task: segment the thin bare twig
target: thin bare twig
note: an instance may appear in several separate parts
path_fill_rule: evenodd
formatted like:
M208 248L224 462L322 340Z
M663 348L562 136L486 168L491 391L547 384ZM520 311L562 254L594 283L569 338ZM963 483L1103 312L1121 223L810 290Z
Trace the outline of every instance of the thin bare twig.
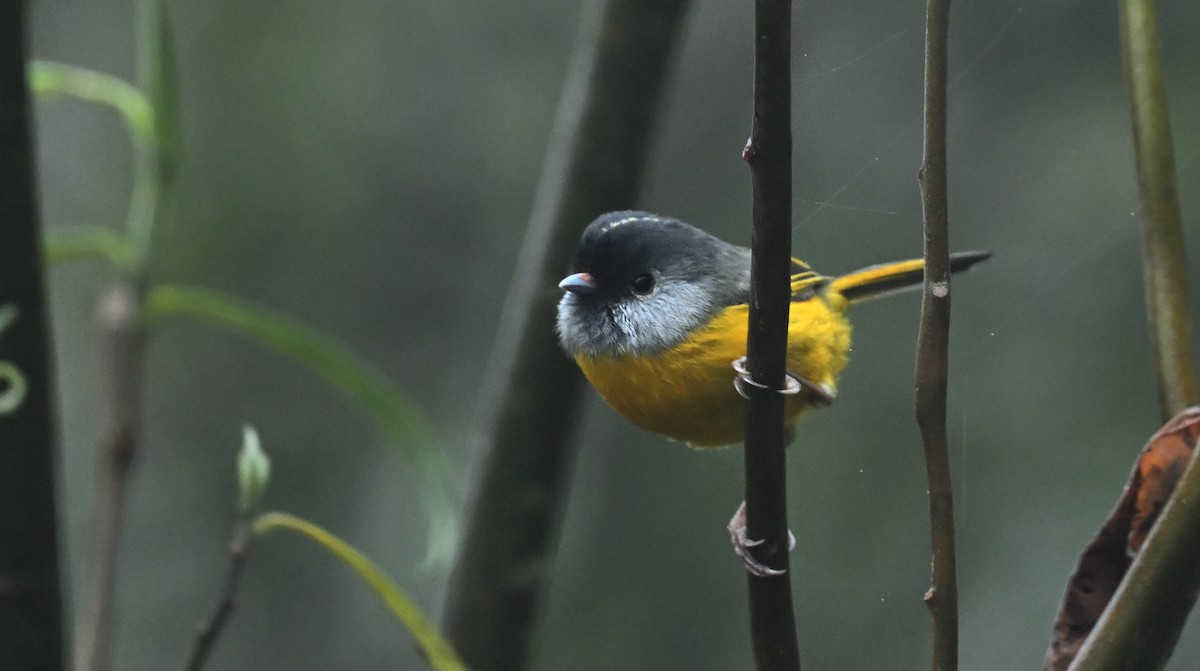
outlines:
M919 174L924 218L925 277L916 362L916 416L923 440L928 484L932 547L932 585L924 598L933 619L932 668L936 671L952 671L958 668L958 611L952 485L946 425L950 307L950 276L947 189L946 123L947 71L947 46L949 23L949 0L927 0L923 156Z
M25 76L25 1L0 3L0 270L4 278L0 284L0 539L0 669L59 669L63 663L62 607L58 560L55 469L57 438L48 310L44 283L28 95Z
M187 671L198 671L203 667L216 643L218 637L233 611L236 604L236 593L245 565L249 547L254 538L253 529L248 521L243 520L238 523L234 537L230 544L229 561L226 577L218 602L210 616L197 630L196 638L184 668Z
M632 207L636 201L667 69L688 0L593 0L587 4L534 207L482 389L482 433L461 554L450 580L444 618L447 636L470 666L479 670L524 668L539 596L550 562L567 475L575 454L575 434L583 396L583 379L575 365L560 352L553 328L557 295L547 289L554 287L584 225L603 212Z
M751 283L746 366L752 379L772 390L784 389L790 301L792 199L791 72L791 0L755 0L755 53L754 104L751 140L744 153L751 169L753 224ZM747 537L766 541L748 550L763 564L779 573L768 576L748 575L751 632L757 669L799 670L800 664L788 568L789 536L787 522L784 411L784 395L771 391L750 394L747 408L744 457L746 486L745 501Z

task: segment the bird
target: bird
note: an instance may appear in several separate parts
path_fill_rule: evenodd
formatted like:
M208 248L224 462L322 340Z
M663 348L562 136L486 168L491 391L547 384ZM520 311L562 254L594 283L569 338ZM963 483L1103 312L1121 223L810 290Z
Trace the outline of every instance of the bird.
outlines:
M743 441L745 402L733 383L739 376L731 366L746 355L751 250L725 241L679 219L633 210L602 214L584 229L566 277L557 285L564 291L557 308L556 329L561 346L574 360L600 396L621 415L637 426L698 448L725 446ZM838 276L820 275L801 259L791 259L791 295L786 358L788 374L801 388L785 402L785 427L790 431L808 408L826 406L836 398L838 377L847 363L851 345L851 325L845 313L851 305L922 285L924 260L915 259L878 264ZM951 272L961 272L992 256L977 250L950 255Z

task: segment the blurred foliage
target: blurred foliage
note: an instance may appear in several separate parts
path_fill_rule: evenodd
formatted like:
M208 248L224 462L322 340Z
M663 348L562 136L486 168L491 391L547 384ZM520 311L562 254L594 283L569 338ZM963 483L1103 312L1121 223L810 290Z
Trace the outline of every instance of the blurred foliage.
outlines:
M140 317L152 324L174 315L187 315L246 337L309 368L347 396L360 409L369 415L383 436L417 467L417 482L425 491L425 503L431 510L429 558L434 565L447 566L457 539L457 516L452 499L450 477L433 432L417 406L389 380L364 363L333 338L292 318L211 290L177 285L159 285L150 290L144 301Z
M289 530L306 538L325 549L351 569L372 589L418 644L429 665L436 671L464 671L466 667L457 653L408 595L373 562L346 542L310 521L283 512L271 512L255 515L270 480L271 461L263 450L256 430L247 424L243 429L243 440L237 459L238 503L238 522L234 539L230 545L230 567L227 581L217 608L200 630L186 668L202 668L220 636L237 599L238 580L253 540L279 530Z
M50 61L35 61L30 64L28 77L31 90L40 98L47 99L67 95L114 108L127 124L135 139L153 140L155 133L154 115L149 103L137 87L118 77L67 64Z
M271 467L269 459L261 447L261 442L256 430L248 424L243 429L243 442L237 458L238 492L238 513L240 517L245 518L251 515L257 510L261 498L269 484Z
M129 272L134 265L134 257L125 237L108 228L97 226L61 227L46 239L44 245L47 259L54 264L91 257L98 257L119 271Z
M535 185L577 18L578 3L235 3L174 3L183 160L151 254L150 280L213 288L296 317L331 333L404 387L429 414L461 473L477 389ZM950 207L953 246L997 253L986 266L955 281L950 412L960 550L963 668L997 671L1038 665L1069 574L1084 544L1110 508L1157 414L1141 287L1132 149L1114 9L1080 1L1045 3L957 3L951 20ZM115 669L148 669L175 665L219 588L234 494L225 451L243 422L255 425L289 469L274 475L272 503L335 529L407 586L418 605L435 605L444 576L420 569L424 504L404 483L406 465L338 394L302 371L223 331L166 326L151 345L145 443L128 510ZM597 403L580 457L534 666L539 669L746 668L749 656L743 575L722 527L741 497L740 455L734 450L700 454L636 430ZM799 542L792 559L803 661L814 668L920 668L927 665L928 542L924 474L911 404L918 298L906 295L855 309L856 342L837 404L806 419L790 452L791 522ZM827 274L918 253L922 11L920 3L819 1L796 8L796 253ZM739 155L749 130L750 5L701 1L688 29L641 206L687 219L733 241L749 241L749 177ZM212 669L416 668L419 656L353 581L282 540L256 547L237 612L214 655ZM133 156L121 121L78 104L37 107L43 211L50 226L109 225L125 221ZM105 270L83 263L54 271L51 282L62 396L68 567L77 593L101 408L93 305ZM128 2L44 0L31 8L32 55L133 79L132 26ZM1161 3L1164 57L1185 223L1200 209L1200 98L1200 5L1183 0ZM1169 669L1200 664L1200 629L1190 626ZM1190 225L1185 242L1192 259L1200 258L1200 236Z
M277 530L290 530L308 538L330 552L354 571L367 583L392 613L407 629L419 645L429 664L436 671L464 671L466 667L449 643L442 637L433 623L429 621L403 590L366 557L342 540L310 522L285 513L271 512L257 517L253 523L253 531L256 536L263 536Z

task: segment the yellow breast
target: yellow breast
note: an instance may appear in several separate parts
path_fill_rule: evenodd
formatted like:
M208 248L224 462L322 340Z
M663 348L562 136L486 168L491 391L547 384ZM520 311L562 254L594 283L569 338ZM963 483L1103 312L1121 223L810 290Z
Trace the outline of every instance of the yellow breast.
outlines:
M627 419L644 428L701 448L726 445L742 441L744 432L744 401L733 388L732 361L745 355L748 306L740 305L726 308L684 342L654 356L576 357L578 364L602 397ZM791 303L787 363L791 371L814 382L834 387L838 375L846 363L850 344L850 325L843 314L847 303L838 294ZM793 426L808 404L805 394L788 398L785 423Z

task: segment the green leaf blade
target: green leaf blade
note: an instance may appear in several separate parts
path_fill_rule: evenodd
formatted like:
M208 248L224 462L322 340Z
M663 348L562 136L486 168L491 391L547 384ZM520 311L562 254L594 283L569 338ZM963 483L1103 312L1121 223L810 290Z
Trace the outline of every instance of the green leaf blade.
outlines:
M51 230L46 233L43 250L47 260L52 263L62 263L86 258L99 257L115 269L125 272L132 267L133 259L132 251L123 237L111 230L98 226L76 226L67 228Z
M430 513L430 545L426 562L436 566L448 565L457 541L458 519L452 494L450 470L430 424L412 401L387 378L360 360L344 345L329 335L294 318L214 290L180 285L159 285L148 293L142 307L142 318L151 324L170 316L187 315L233 332L304 365L344 394L370 417L387 442L397 448L416 467L419 483Z
M27 74L28 84L35 95L42 98L52 98L58 96L68 96L109 107L117 111L126 123L135 139L153 141L155 136L154 115L149 102L137 88L128 82L115 76L81 67L53 61L35 60L30 63Z
M286 529L303 535L329 551L358 574L381 599L394 616L403 623L423 651L432 667L437 671L466 671L466 667L455 650L403 590L368 558L344 541L322 528L306 520L284 513L273 512L263 514L254 521L253 528L254 534L260 537L277 530Z

